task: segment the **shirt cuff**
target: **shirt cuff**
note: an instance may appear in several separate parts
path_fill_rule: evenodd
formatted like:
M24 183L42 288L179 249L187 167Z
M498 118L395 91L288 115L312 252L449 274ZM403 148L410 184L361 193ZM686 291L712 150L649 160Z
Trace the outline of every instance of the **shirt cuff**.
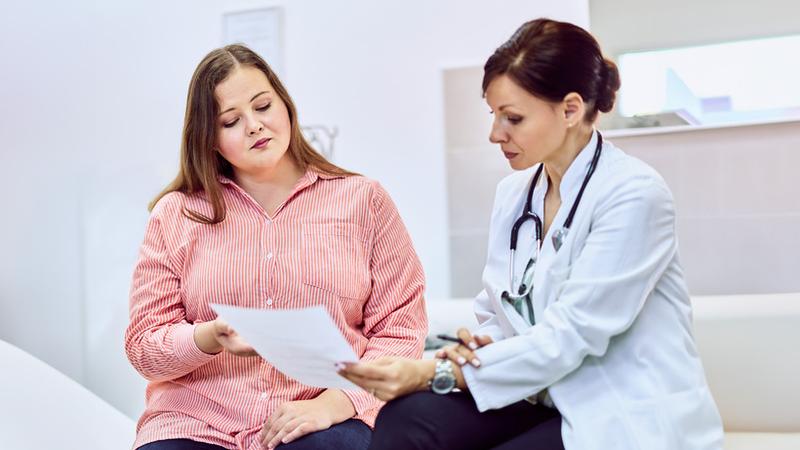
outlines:
M357 415L360 415L374 408L382 406L385 403L378 399L368 392L351 390L341 390L350 400L353 405Z
M182 364L191 367L198 367L214 358L216 354L208 354L199 349L194 339L194 335L196 324L183 323L174 326L172 333L172 343L174 354Z
M481 362L481 368L476 368L470 365L466 365L462 366L462 375L479 411L484 412L490 409L494 409L498 408L498 389L492 389L492 382L497 380L483 380L479 371L484 368L484 376L487 368L495 364L511 359L519 354L520 349L513 339L504 339L482 348L478 349L474 352Z

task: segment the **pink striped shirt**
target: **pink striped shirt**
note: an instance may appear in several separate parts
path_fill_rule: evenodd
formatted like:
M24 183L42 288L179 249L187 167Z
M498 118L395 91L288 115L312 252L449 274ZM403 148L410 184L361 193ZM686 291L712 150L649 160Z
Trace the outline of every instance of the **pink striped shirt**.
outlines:
M146 409L138 423L135 447L160 439L187 438L233 449L260 449L258 435L265 421L283 402L314 398L323 391L288 378L261 358L240 358L224 352L216 355L204 354L193 341L194 325L216 318L209 306L210 302L254 308L298 308L323 304L362 361L389 354L420 358L427 326L423 295L425 277L409 236L390 197L378 183L359 176L337 177L308 170L271 218L257 202L232 181L221 178L228 217L216 226L189 221L182 213L183 207L211 215L210 205L199 196L170 193L158 202L151 215L133 277L130 301L131 322L125 336L126 353L133 366L149 381L146 393ZM382 403L364 391L345 392L355 406L356 418L372 426Z

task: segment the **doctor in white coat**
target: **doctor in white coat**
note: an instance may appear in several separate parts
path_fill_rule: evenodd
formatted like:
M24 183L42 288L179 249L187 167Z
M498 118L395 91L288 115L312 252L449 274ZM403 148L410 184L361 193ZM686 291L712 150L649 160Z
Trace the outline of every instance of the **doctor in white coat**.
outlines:
M392 358L349 366L341 373L384 400L391 400L379 415L370 449L450 448L454 449L681 450L721 450L723 433L720 417L710 393L692 335L690 301L679 260L672 195L662 178L650 167L606 142L593 126L599 112L611 111L620 82L616 66L603 57L593 36L574 25L543 19L526 23L486 62L483 86L486 100L495 116L490 140L498 145L516 172L499 183L491 219L488 256L483 276L484 290L476 297L475 310L481 326L474 336L465 329L459 330L460 343L439 352L437 361L414 361Z

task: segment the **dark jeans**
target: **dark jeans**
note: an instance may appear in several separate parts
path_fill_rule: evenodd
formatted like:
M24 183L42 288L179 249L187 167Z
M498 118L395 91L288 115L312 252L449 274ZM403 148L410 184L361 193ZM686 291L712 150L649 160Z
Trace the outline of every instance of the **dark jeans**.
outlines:
M354 419L350 419L328 429L308 434L290 443L278 445L277 450L320 450L339 449L366 450L370 444L371 432L370 428L361 421ZM192 441L187 439L172 439L154 442L142 446L137 450L225 450L224 447Z
M420 392L391 401L383 407L378 417L369 450L451 449L456 450L564 450L561 435L561 416L557 410L523 401L515 403L499 410L490 410L483 413L479 412L469 392L457 392L446 395L440 395L429 392Z

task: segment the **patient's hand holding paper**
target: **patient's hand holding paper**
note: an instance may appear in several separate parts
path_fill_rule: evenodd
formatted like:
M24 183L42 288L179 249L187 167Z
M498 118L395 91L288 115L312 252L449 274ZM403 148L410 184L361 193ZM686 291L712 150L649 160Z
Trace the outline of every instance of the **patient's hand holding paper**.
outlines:
M358 357L342 335L322 305L303 309L273 310L249 309L216 304L211 304L212 309L232 326L258 353L262 357L284 374L296 379L305 385L324 388L359 389L361 388L337 374L337 364L345 362L357 362Z

